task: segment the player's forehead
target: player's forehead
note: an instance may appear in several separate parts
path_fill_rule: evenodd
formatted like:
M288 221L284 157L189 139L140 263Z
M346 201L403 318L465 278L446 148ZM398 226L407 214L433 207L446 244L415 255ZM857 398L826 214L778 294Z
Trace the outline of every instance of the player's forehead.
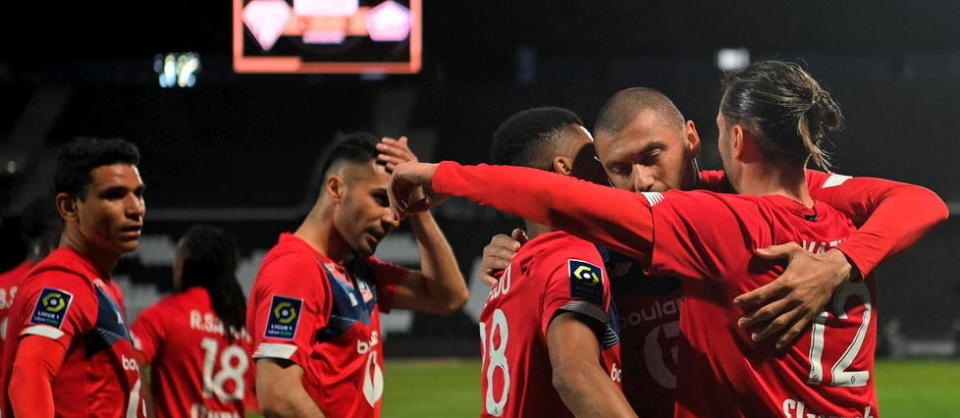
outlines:
M385 166L372 159L363 163L351 163L345 166L343 170L344 177L349 184L366 188L384 188L388 187L391 176L386 170Z
M596 139L596 145L602 159L619 158L627 158L652 148L663 148L675 146L681 143L683 136L682 126L677 126L654 109L642 109L636 113L631 121L618 132L599 132Z
M90 190L97 191L117 187L121 187L131 189L135 189L143 186L143 182L137 166L123 163L118 163L94 167L90 172Z

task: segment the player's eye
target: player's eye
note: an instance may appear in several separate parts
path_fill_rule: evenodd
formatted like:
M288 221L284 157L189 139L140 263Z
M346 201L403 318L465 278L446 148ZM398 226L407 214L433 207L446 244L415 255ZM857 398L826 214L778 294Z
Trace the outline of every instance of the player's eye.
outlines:
M124 188L114 187L101 192L99 196L103 199L108 200L120 200L124 198L128 191Z
M657 151L649 153L643 156L639 164L646 166L652 166L657 164L660 160L661 152Z
M615 175L622 176L629 175L631 171L631 167L627 165L621 164L616 164L610 167L610 172Z
M389 199L387 193L384 191L372 192L372 196L377 203L378 204L383 207L389 207Z

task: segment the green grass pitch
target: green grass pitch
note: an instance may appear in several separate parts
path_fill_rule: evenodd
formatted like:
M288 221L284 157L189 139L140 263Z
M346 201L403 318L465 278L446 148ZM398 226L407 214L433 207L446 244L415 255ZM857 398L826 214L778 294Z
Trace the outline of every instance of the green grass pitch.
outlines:
M481 403L479 393L479 360L388 360L386 365L385 390L382 415L386 418L449 418L478 416ZM960 361L895 361L884 360L878 361L876 373L880 410L883 418L912 417L960 417Z

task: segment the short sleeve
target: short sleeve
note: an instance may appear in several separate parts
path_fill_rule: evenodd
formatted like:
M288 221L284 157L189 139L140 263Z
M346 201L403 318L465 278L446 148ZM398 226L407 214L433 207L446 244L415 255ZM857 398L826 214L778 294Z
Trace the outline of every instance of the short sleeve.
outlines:
M393 298L397 288L411 272L411 270L398 265L380 260L372 256L368 258L368 262L373 272L376 284L378 303L381 311L385 313L389 312L392 307Z
M332 302L327 279L316 259L304 254L291 253L276 258L265 264L259 273L254 286L251 310L254 312L252 335L255 349L253 358L280 358L290 360L304 367L312 351L316 331L326 326L329 320Z
M689 192L671 191L663 193L652 199L653 231L653 249L647 274L671 276L688 279L705 279L722 277L728 266L746 264L744 248L753 249L754 245L751 231L731 205L750 207L749 201L738 202L725 200L715 193L697 191Z
M141 359L144 364L149 364L153 360L166 337L166 332L164 316L161 306L155 305L142 311L130 329L135 349L141 354Z
M18 320L21 326L19 337L34 335L46 337L57 341L67 350L70 346L74 337L82 336L93 327L98 309L98 304L90 285L84 278L73 274L55 270L40 273L40 274L19 290L15 303L25 303L24 309L13 310L25 314L20 318L9 318L10 321Z
M596 247L585 241L581 241L576 244L553 253L536 267L547 275L543 292L540 322L541 336L546 337L549 326L555 316L562 312L575 312L595 322L591 326L599 332L598 338L603 339L603 326L609 322L607 311L610 299L610 287L609 278L603 266L602 259Z

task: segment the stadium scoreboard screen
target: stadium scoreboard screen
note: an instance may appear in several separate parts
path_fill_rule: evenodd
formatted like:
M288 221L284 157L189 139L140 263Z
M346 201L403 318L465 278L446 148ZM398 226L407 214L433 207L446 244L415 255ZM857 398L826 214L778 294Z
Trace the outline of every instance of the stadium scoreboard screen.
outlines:
M233 0L233 58L234 70L239 73L416 73L420 70L422 37L421 31L422 17L422 0Z

